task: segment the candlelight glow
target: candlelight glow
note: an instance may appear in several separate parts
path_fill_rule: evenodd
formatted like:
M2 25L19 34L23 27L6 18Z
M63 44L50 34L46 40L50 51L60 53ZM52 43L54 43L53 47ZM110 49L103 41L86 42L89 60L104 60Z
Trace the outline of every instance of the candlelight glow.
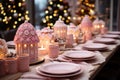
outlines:
M25 43L24 45L25 49L27 46Z

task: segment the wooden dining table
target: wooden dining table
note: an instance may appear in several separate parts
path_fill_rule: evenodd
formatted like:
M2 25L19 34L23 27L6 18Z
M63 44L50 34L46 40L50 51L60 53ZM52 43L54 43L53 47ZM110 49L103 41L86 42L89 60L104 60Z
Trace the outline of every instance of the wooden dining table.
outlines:
M120 49L120 40L116 40L117 42L117 44L109 44L108 46L109 50L105 51L102 51L101 54L106 58L105 62L101 63L103 64L92 65L94 69L91 71L90 70L90 75L89 80L94 80L95 76L99 73L104 66L110 59L115 53L117 49L118 50L119 47ZM21 76L25 75L25 74L36 70L34 70L37 66L41 66L43 64L50 62L50 60L46 60L42 63L30 66L30 68L29 72L22 72L24 73L20 72L16 73L17 74L12 74L1 77L0 80L29 80L27 78L25 79L21 78ZM75 79L76 80L81 80L79 74L77 77L79 78ZM70 78L66 80L73 80L73 77L72 79ZM65 51L60 52L62 53ZM78 45L83 45L81 44L80 44Z

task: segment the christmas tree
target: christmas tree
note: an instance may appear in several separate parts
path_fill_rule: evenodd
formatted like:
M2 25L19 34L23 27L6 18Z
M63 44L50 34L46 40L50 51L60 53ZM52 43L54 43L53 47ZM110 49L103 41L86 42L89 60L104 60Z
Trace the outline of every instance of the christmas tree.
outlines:
M77 5L78 8L76 10L76 15L81 17L82 19L85 15L89 15L90 17L90 19L95 19L96 18L95 13L95 7L94 3L95 5L95 0L78 0Z
M0 16L0 30L4 31L7 30L18 28L20 24L24 22L25 20L29 20L28 14L30 13L26 10L26 5L25 0L1 0L0 3L0 13L1 11Z
M67 24L71 23L70 22L71 16L70 18L69 6L67 1L65 0L48 0L48 5L45 11L45 15L42 20L41 25L43 26L52 28L56 20L58 20L60 17L61 19L62 20Z

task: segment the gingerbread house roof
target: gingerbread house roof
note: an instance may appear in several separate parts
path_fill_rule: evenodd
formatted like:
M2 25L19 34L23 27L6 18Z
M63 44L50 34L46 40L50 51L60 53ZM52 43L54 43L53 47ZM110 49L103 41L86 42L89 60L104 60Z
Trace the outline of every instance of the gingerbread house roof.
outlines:
M16 33L14 40L15 43L21 43L25 44L38 43L39 41L39 39L33 26L33 25L27 22L24 22L24 23L20 25Z

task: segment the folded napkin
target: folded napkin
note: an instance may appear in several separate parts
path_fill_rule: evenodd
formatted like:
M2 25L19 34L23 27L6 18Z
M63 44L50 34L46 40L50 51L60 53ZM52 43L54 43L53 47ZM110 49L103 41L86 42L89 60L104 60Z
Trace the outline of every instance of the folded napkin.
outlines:
M88 60L87 62L94 65L101 64L105 62L105 58L99 51L95 51L95 61L94 59L92 60Z

